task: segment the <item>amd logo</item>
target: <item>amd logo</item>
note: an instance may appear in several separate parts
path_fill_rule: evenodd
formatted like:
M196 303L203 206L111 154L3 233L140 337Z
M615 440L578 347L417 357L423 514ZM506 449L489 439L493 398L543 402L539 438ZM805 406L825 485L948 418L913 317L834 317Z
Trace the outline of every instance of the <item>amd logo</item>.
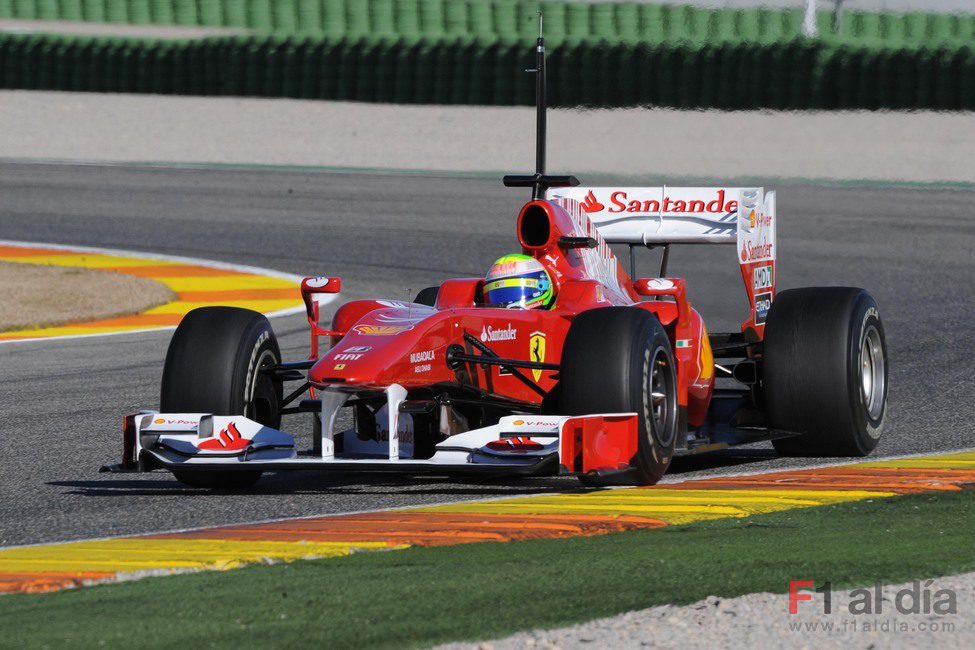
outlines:
M753 290L756 291L772 287L773 283L773 270L771 265L766 265L764 266L755 267L753 273Z

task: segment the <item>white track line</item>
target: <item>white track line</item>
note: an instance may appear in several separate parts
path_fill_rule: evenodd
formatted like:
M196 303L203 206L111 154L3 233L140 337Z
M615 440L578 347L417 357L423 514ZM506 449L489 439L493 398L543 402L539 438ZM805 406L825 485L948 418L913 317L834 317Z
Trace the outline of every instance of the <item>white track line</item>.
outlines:
M188 257L106 248L6 240L0 240L0 246L7 246L25 248L41 248L151 260L167 261L208 267L288 280L300 285L304 277L266 268ZM0 345L5 344L69 340L150 332L172 331L177 326L160 326L156 327L109 332L4 340L0 340ZM298 305L292 308L284 309L265 314L267 318L272 318L300 313L305 310L304 306ZM320 300L318 304L326 304L336 299L339 294L331 294L325 299Z

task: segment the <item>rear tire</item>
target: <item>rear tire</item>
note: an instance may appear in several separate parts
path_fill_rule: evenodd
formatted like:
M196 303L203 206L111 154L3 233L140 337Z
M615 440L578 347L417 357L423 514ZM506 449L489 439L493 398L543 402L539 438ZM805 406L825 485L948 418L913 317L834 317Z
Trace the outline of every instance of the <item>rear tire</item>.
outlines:
M662 325L654 315L641 309L629 307L609 307L587 311L576 316L568 332L563 349L556 407L561 415L638 412L638 450L628 482L644 485L654 484L663 476L673 456L679 426L676 367L670 342ZM617 482L614 477L584 477L580 479L587 485L603 485Z
M168 350L162 378L160 412L187 413L199 412L220 415L242 415L270 427L279 428L282 384L260 371L261 367L280 363L281 357L277 341L269 322L262 314L250 310L228 307L206 307L193 310L185 316L173 336ZM251 486L261 477L261 471L173 471L176 479L191 486L220 489L238 489Z
M770 428L803 434L772 441L776 450L784 456L866 456L877 446L883 430L888 384L888 365L884 331L875 300L864 289L841 287L813 287L783 291L775 297L767 319L764 340L764 392Z

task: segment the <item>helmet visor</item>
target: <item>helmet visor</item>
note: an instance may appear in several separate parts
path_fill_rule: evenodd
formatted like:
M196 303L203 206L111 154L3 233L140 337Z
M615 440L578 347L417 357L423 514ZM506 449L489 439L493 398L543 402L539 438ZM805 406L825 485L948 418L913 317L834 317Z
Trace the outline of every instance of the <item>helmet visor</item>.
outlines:
M492 306L505 308L514 307L529 308L544 304L551 292L551 284L547 277L541 278L535 277L507 278L493 281L486 284L484 290L486 302Z

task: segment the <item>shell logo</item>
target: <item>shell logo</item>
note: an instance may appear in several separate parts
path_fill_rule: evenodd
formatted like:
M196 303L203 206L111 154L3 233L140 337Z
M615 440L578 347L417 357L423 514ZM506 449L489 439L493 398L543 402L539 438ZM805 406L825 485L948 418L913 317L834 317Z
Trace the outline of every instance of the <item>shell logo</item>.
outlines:
M153 421L156 424L165 424L166 422L166 420L162 418L158 418Z
M357 333L365 335L386 336L394 335L409 329L408 327L396 326L374 325L360 325L353 328Z
M525 424L525 421L523 420L516 420L511 423L515 426L521 426Z

